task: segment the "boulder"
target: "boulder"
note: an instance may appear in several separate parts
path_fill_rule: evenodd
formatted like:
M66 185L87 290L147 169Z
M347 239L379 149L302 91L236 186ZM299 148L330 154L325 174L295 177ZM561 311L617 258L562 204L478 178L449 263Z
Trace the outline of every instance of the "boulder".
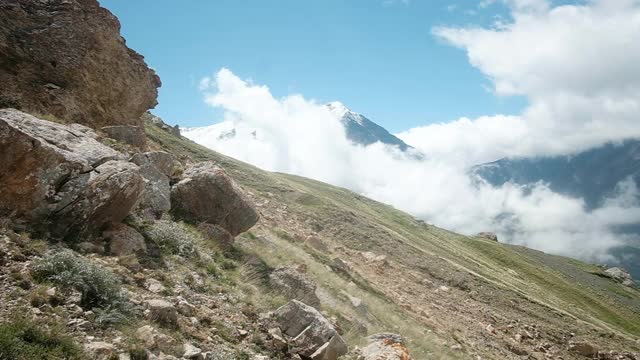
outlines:
M157 104L157 89L161 84L159 77L146 65L142 56L127 47L125 41L120 34L120 23L114 15L100 6L97 0L54 0L44 1L22 0L5 0L0 3L0 17L3 21L0 29L0 107L13 107L42 114L50 114L66 122L76 122L96 128L113 125L126 125L141 126L140 118L143 113Z
M140 174L137 166L128 162L118 161L109 161L97 167L84 178L79 178L74 182L68 182L61 187L61 193L73 193L80 189L80 193L72 198L68 198L69 202L62 208L57 209L50 217L53 225L51 226L52 234L58 234L69 240L74 240L79 236L100 230L107 224L121 222L131 211L137 203L144 190L144 181Z
M490 240L498 242L498 238L496 234L491 232L481 232L477 234L476 237Z
M139 148L144 148L146 145L146 135L143 128L138 126L120 125L111 126L103 127L100 129L110 138L116 140L122 143L127 144Z
M234 241L234 237L230 233L220 226L206 223L203 223L198 226L198 229L204 238L209 241L214 243L223 250L227 251L232 249Z
M173 186L171 190L171 201L172 207L171 211L176 217L192 223L204 222L221 226L233 236L237 235L251 228L258 220L259 216L254 206L230 177L220 168L212 162L204 162L193 165L183 173L184 179Z
M139 204L138 209L144 214L148 215L153 218L159 218L170 210L171 206L170 197L170 185L171 181L176 181L182 171L182 166L175 156L166 152L160 151L154 151L152 152L138 153L132 156L130 161L139 166L142 176L146 179L145 191Z
M280 267L272 272L269 276L269 281L271 288L289 300L297 300L315 308L319 308L320 304L320 300L315 293L316 289L316 285L303 273L292 267Z
M115 346L111 344L103 342L92 342L85 345L84 348L86 352L90 359L99 360L110 360L114 354Z
M33 232L59 239L75 240L91 232L100 230L107 224L121 222L136 204L144 189L144 181L137 165L120 160L123 155L98 142L91 130L80 125L68 126L43 120L13 109L0 110L0 163L4 165L0 169L0 216L8 216L19 222L28 224Z
M293 300L279 308L274 313L275 319L284 334L292 338L293 348L293 352L299 354L302 358L307 358L327 360L332 360L347 353L348 348L346 343L327 319L320 314L316 309L297 300Z
M166 352L177 352L179 345L176 340L171 337L160 332L156 329L148 324L137 329L134 336L146 350L158 350Z
M144 281L144 288L153 293L161 293L165 291L166 291L166 287L159 281L155 279L151 278Z
M412 358L409 353L408 349L404 346L404 342L400 335L389 333L382 333L378 334L375 334L368 337L369 344L362 348L359 360L411 360Z
M573 342L569 344L569 349L570 351L586 357L591 357L599 352L598 351L593 345L592 345L586 342Z
M190 343L185 343L183 347L184 349L184 353L182 357L185 359L198 360L204 360L205 358L203 354L201 349L195 346Z
M628 272L621 268L617 267L613 267L606 270L605 269L605 274L607 275L617 282L621 283L626 286L634 286L634 283L632 277Z
M155 151L151 152L146 152L133 155L130 161L143 168L149 165L154 167L164 175L173 180L178 179L182 172L183 171L182 166L178 159L172 154L162 151Z
M152 164L144 164L140 166L141 175L145 178L145 189L137 208L141 213L149 215L152 218L158 219L160 218L171 209L170 190L170 183L169 178L165 175Z
M131 227L121 223L112 223L103 233L103 237L107 243L108 254L116 256L124 256L137 254L146 252L145 240L143 236Z
M164 300L160 299L155 299L151 300L147 300L146 302L149 312L150 319L160 324L165 325L171 327L176 327L178 317L176 308L170 303Z

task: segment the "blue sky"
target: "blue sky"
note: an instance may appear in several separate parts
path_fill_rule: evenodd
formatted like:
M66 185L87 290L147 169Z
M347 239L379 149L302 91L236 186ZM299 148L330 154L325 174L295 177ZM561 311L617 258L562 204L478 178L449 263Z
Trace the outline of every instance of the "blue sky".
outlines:
M206 106L198 87L198 81L225 66L242 78L268 86L277 97L298 93L322 103L337 100L394 132L429 123L450 121L465 116L473 118L482 115L519 113L526 104L524 98L499 97L489 92L490 81L469 64L465 53L434 37L430 31L437 25L486 25L507 13L499 3L482 9L477 1L329 0L281 0L277 1L249 0L186 1L180 2L161 0L100 0L101 4L112 11L122 22L122 32L130 47L143 54L149 65L155 68L163 81L158 105L154 112L170 123L185 126L204 126L221 120L221 112Z

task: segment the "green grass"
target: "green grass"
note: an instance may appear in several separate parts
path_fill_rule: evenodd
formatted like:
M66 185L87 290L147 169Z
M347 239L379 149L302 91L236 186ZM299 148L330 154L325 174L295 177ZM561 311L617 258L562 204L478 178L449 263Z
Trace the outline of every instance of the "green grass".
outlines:
M266 200L273 204L286 205L288 217L331 240L336 245L358 251L371 251L382 254L405 267L423 273L427 276L450 282L451 273L463 276L465 283L451 285L463 288L477 284L490 289L486 299L500 312L515 302L522 302L532 317L545 321L553 314L557 314L554 327L564 321L579 319L605 332L612 331L624 336L640 336L640 292L623 288L609 280L599 276L600 268L577 260L545 254L522 248L480 239L467 237L426 224L390 206L366 198L351 191L299 176L267 172L207 149L184 138L175 137L152 125L147 125L147 132L150 140L158 147L192 161L215 161L244 189L253 193L256 198ZM331 259L327 256L307 249L295 241L297 229L278 224L265 224L240 237L240 242L245 242L271 267L294 263L306 263L309 267L309 271L333 297L337 297L341 289L348 288L367 303L377 319L369 330L389 331L393 325L401 324L400 331L413 340L410 347L418 358L447 353L447 349L434 344L425 334L428 329L408 312L394 304L364 278L349 278L338 273L326 271ZM331 307L338 313L348 314L353 310L344 304L336 303ZM490 293L497 290L504 298L492 299ZM272 244L267 245L259 239L270 235ZM351 343L358 343L358 337L354 334ZM349 282L356 284L355 291Z
M64 335L64 330L59 326L52 326L50 330L45 330L42 325L36 324L19 316L10 322L0 323L0 360L30 360L34 359L51 360L69 359L67 360L83 359L87 358L76 344L71 337Z

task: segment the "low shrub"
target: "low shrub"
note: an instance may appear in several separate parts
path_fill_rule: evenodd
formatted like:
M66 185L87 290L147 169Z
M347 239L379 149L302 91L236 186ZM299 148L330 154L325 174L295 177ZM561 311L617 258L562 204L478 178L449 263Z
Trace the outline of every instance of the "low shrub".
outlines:
M71 337L64 335L62 329L56 326L49 330L44 330L42 326L33 323L23 318L17 318L10 322L0 323L0 360L28 360L33 359L52 360L64 359L73 360L86 358L78 345L76 345Z
M96 322L100 324L110 324L122 322L135 313L135 308L122 293L120 281L111 271L92 263L69 250L65 250L48 254L34 266L32 273L35 281L52 283L60 287L62 291L69 291L75 289L81 293L81 306L86 309L94 309L97 314Z
M165 220L160 220L144 228L145 235L157 244L163 252L184 257L194 257L198 255L196 243L193 234L186 229L181 224Z

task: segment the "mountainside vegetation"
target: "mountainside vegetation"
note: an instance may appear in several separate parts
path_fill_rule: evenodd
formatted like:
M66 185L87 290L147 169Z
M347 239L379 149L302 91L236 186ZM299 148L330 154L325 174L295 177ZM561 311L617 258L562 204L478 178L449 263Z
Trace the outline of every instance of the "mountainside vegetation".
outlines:
M284 263L305 263L312 275L331 288L326 295L330 303L347 302L341 306L350 307L344 292L372 301L367 307L383 312L372 316L376 321L391 316L387 323L372 324L374 329L406 325L409 346L423 356L446 353L456 356L456 345L487 358L513 357L513 336L527 327L535 327L540 334L533 342L516 345L532 351L546 341L564 351L572 338L593 338L615 347L627 342L631 347L640 333L640 293L636 289L622 286L607 276L602 268L575 260L480 238L469 238L427 224L389 206L371 200L347 190L297 176L267 172L204 148L183 138L172 137L154 127L146 126L149 138L164 149L184 158L217 161L248 192L260 210L262 220L256 227L238 239L238 244L247 249L263 249L257 252L274 266ZM324 246L319 250L308 240L316 236ZM486 329L502 328L498 334ZM349 270L341 270L343 262Z

